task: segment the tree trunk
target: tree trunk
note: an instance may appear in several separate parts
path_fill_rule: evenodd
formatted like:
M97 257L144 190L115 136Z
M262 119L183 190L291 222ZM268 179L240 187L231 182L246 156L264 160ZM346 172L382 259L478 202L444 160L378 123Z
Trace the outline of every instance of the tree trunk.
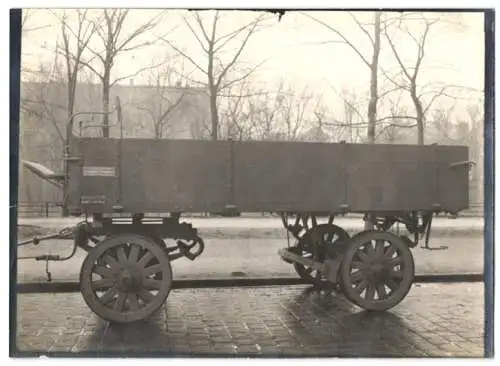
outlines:
M417 132L418 138L417 145L424 145L424 114L422 105L417 95L416 88L416 84L415 80L412 80L410 89L411 97L415 107L416 113Z
M380 24L381 14L377 12L375 14L374 39L374 48L370 70L371 74L370 85L370 99L368 109L368 130L367 137L369 143L375 143L375 134L377 115L378 93L378 67L380 51L380 45L381 29Z
M69 79L68 92L68 103L67 120L65 141L63 141L63 162L64 176L65 178L63 183L62 202L62 217L68 217L69 215L68 202L67 198L68 194L68 185L69 173L67 163L68 165L68 160L66 160L69 156L70 152L69 145L73 130L73 126L74 122L73 119L74 107L76 88L76 74L74 78Z
M109 138L110 133L109 128L109 113L108 115L109 109L110 87L110 71L106 69L103 79L103 89L102 87L103 95L103 113L104 111L103 120L103 124L102 129L104 139L105 138Z
M211 139L215 141L216 140L218 140L218 128L219 124L217 106L217 91L212 86L210 89L210 102L211 124Z
M377 116L378 92L378 67L380 51L381 26L380 25L381 13L376 12L374 16L375 17L374 34L374 46L372 60L370 67L371 76L370 83L370 99L368 109L368 125L367 138L369 143L375 143L375 136ZM368 213L365 218L365 230L372 230L374 226L375 217Z

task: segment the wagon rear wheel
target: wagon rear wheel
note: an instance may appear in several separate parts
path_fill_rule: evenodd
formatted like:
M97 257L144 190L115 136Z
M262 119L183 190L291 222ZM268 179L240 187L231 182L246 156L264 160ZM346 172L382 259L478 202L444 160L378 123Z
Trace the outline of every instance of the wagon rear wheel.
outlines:
M353 238L348 245L340 270L341 278L341 287L348 299L365 310L380 311L388 310L401 302L407 295L413 282L415 269L413 255L404 240L394 234L386 232L373 232L364 233Z
M345 243L349 238L349 234L339 226L331 224L321 224L314 227L302 236L293 249L293 251L302 256L309 259L313 259L322 263L328 257L332 257L331 253L335 251L338 244L342 242ZM313 284L320 286L329 283L320 272L312 268L306 267L298 263L294 263L294 268L301 278ZM317 246L313 246L313 238L315 235L318 240Z
M172 271L169 258L165 251L158 243L145 237L133 234L120 234L109 238L100 243L89 252L82 265L80 276L81 293L88 306L102 319L119 323L128 323L138 321L149 317L163 305L170 291L172 283Z

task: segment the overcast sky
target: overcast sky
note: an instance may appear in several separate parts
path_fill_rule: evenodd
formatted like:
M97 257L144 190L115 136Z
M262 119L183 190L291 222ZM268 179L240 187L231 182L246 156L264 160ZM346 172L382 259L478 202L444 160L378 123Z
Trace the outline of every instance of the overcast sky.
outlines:
M249 64L255 64L267 59L252 78L254 82L266 83L271 89L281 78L298 85L307 85L328 98L335 96L333 89L338 91L344 88L366 93L369 83L369 69L352 49L341 43L316 44L323 41L339 41L339 36L299 12L288 12L279 21L276 15L267 22L268 27L255 34L251 39L240 58ZM482 90L484 80L484 48L483 17L482 13L457 13L444 16L449 22L433 26L428 36L425 57L419 77L421 85L432 83L439 84L453 84ZM25 28L44 27L26 34L23 40L23 65L36 66L40 61L51 62L53 54L43 50L43 45L52 49L60 38L60 29L53 15L45 10L31 10ZM168 33L168 39L191 56L194 61L204 66L205 59L198 43L183 21L183 16L193 17L185 11L173 10L166 14L161 25L145 37L153 40L156 35ZM323 20L340 31L370 60L372 51L369 39L360 29L348 13L340 12L308 12L312 15ZM174 51L166 44L161 42L157 45L118 56L114 70L116 77L128 75ZM226 34L258 15L253 12L223 12L218 34ZM408 36L403 37L401 32L394 39L404 62L409 66L415 63L416 45ZM124 36L156 14L159 10L131 10L124 27ZM390 72L398 69L395 58L384 40L380 61L382 68ZM409 30L417 39L422 33L422 22L408 23ZM360 22L372 22L373 15L368 13L355 13ZM213 12L201 12L208 29L213 18ZM146 82L145 77L137 76L133 78L136 84ZM189 61L184 65L189 72L195 68ZM380 75L381 88L389 84ZM194 73L193 78L204 81L202 75ZM439 14L423 14L429 17L435 17ZM231 54L231 47L228 47L228 58ZM472 99L478 95L469 95ZM448 103L443 99L440 103Z

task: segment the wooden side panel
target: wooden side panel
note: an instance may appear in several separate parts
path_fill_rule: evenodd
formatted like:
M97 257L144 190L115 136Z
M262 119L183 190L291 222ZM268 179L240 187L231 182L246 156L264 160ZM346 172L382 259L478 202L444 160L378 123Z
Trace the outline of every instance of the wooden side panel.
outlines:
M344 155L345 145L339 144L327 144L284 142L244 142L234 144L234 202L238 209L245 211L338 211L345 198Z
M181 141L165 140L158 140L154 141L137 139L128 141L123 146L123 177L122 181L124 209L132 212L177 211L192 212L221 210L230 200L230 189L228 185L230 180L229 142L223 141L218 142L186 140Z
M434 149L430 147L423 148L415 146L391 145L350 145L347 154L347 177L348 185L347 203L352 211L358 212L371 211L403 211L411 209L420 210L431 209L438 199L437 182L437 167Z

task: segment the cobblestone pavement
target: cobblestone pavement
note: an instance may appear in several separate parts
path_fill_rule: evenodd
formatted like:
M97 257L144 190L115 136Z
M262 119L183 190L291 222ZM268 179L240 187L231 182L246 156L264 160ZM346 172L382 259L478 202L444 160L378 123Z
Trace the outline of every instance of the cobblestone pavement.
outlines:
M415 285L408 296L400 305L385 313L372 313L360 311L341 296L312 293L305 286L246 288L193 289L172 291L166 305L149 321L122 326L112 325L101 321L87 308L79 294L24 294L18 296L17 349L21 351L56 352L117 352L123 355L156 352L166 355L273 356L329 356L376 357L389 356L419 357L432 356L455 357L484 357L483 324L484 319L483 284L429 284Z
M298 277L292 266L281 260L277 253L280 248L286 247L286 240L270 239L206 239L206 250L194 262L184 258L173 261L174 279L207 279L237 277L267 278L274 277ZM448 246L447 250L426 250L419 247L413 249L416 266L416 274L421 275L448 274L483 274L484 239L476 237L471 238L437 238L431 241L431 247ZM77 282L80 269L85 254L84 250L78 250L76 256L69 261L50 263L53 281ZM45 282L45 265L43 261L26 260L18 262L18 283ZM71 241L49 241L41 244L37 247L31 246L22 247L18 255L22 256L26 255L57 254L66 255L71 251Z

